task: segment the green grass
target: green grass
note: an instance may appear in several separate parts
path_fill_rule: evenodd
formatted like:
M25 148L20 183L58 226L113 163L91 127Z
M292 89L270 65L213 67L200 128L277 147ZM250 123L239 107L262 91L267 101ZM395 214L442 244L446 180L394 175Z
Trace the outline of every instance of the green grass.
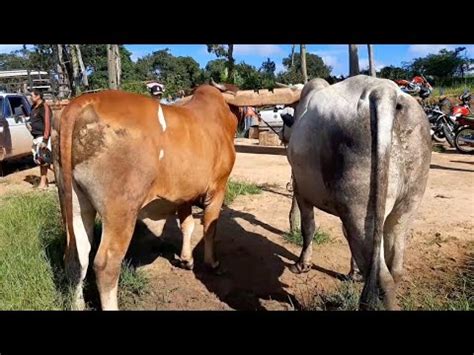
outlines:
M474 311L474 254L470 254L466 259L465 266L461 269L457 275L441 282L439 286L427 285L421 282L419 286L414 285L406 292L398 297L400 305L403 310L438 310L461 311ZM320 293L306 290L302 297L302 310L358 310L359 301L363 283L348 282L341 282L337 288L333 291L326 293ZM378 309L384 309L381 301L378 306Z
M444 281L440 287L435 287L429 288L425 286L416 287L412 287L409 292L401 297L401 304L404 310L449 310L474 311L474 253L467 256L465 265L454 278Z
M53 192L32 192L24 194L15 193L4 196L0 200L0 310L64 310L70 309L71 293L64 274L63 261L63 256L65 244L65 237L57 195ZM119 303L124 304L129 303L146 292L148 281L143 273L132 268L126 264L122 269L120 280Z
M432 147L432 151L434 152L443 153L446 151L446 148L441 145L433 145Z
M63 275L61 250L64 245L64 234L61 224L61 219L55 194L34 192L26 194L14 194L3 197L0 202L0 310L56 310L68 308L69 298Z
M253 195L262 193L262 188L257 185L253 183L248 182L240 181L229 180L226 191L224 202L225 205L229 205L235 200L237 196L244 195Z
M298 230L291 232L285 233L283 236L284 239L289 242L297 245L302 246L303 244L303 238L300 230L298 228ZM320 230L318 230L314 233L313 242L314 244L320 245L328 243L331 241L330 235L324 231Z
M343 282L332 292L325 294L317 294L310 298L308 303L304 305L304 310L319 310L328 311L332 310L353 311L358 310L359 306L359 302L362 286L360 283L350 282Z

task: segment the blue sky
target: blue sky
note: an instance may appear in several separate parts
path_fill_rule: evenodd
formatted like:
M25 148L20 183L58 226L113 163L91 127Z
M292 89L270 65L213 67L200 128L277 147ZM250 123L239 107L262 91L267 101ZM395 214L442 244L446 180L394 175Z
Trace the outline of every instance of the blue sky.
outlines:
M376 67L379 69L383 66L390 65L400 66L402 62L409 61L417 57L424 56L430 53L437 53L440 49L445 48L451 49L460 46L466 47L468 56L474 59L474 45L453 44L455 45L374 45L374 54ZM276 45L272 44L262 45L244 45L240 44L235 46L234 53L237 62L243 62L259 67L266 58L273 60L276 64L277 71L282 70L282 59L291 53L291 45ZM206 45L194 45L125 45L127 49L131 51L133 61L141 57L148 54L161 49L169 48L172 54L176 56L192 56L203 68L208 61L217 58L212 54L207 53ZM321 56L326 64L332 66L333 70L333 75L347 75L348 69L348 49L347 45L307 45L307 51ZM359 45L359 51L360 63L361 69L367 68L368 64L367 48L366 45ZM0 53L5 53L17 49L21 49L21 45L0 45Z

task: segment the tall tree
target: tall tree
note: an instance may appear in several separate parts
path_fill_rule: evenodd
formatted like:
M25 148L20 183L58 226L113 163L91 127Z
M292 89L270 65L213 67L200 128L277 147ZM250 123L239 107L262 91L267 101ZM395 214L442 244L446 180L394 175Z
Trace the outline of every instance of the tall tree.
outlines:
M284 58L282 62L286 70L284 72L277 74L277 81L284 83L292 83L290 84L303 83L304 79L302 72L301 53L297 53L294 58L294 66L291 65L291 53L288 57ZM329 78L332 68L326 65L322 59L322 58L315 54L307 53L305 57L306 57L306 63L307 73L308 79L317 78Z
M360 73L359 64L358 49L357 45L350 44L349 47L349 76L354 76L359 74Z
M376 70L374 60L373 45L369 44L367 46L368 51L369 63L369 70L370 76L376 77Z
M117 45L107 45L107 59L108 71L109 89L118 89L120 84L120 61L119 50Z
M208 44L207 49L209 53L213 53L219 58L225 58L227 62L226 61L227 72L226 81L230 83L235 83L234 70L235 64L235 60L233 56L234 46L233 44L221 45L223 44Z
M303 83L307 83L308 81L308 77L306 65L306 49L305 45L301 44L300 46L301 64L301 70L303 78Z

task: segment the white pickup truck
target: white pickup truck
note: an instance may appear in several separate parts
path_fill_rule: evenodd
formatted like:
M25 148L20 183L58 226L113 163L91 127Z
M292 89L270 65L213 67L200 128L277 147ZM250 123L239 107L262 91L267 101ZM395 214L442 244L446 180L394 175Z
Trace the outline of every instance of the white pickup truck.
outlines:
M0 161L5 160L9 160L19 158L31 154L32 141L32 137L26 126L26 122L29 118L31 110L31 104L25 95L11 93L4 93L0 92Z

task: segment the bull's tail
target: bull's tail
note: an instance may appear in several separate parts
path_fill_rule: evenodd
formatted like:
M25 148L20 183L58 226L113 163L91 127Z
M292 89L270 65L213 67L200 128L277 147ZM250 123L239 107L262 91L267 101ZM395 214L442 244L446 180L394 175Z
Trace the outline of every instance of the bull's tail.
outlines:
M391 88L377 87L369 94L370 117L372 137L371 164L371 177L369 202L370 206L368 212L373 222L372 228L366 228L367 231L373 230L373 245L371 261L368 268L364 287L360 301L360 309L375 309L379 299L379 279L381 263L384 259L381 255L383 252L383 233L385 214L385 207L387 195L390 154L392 143L392 135L393 123L395 118L396 102L396 92Z
M73 191L72 180L72 143L74 127L77 117L82 110L81 106L71 102L64 110L62 114L60 127L59 128L59 150L60 154L59 158L59 162L61 166L62 176L62 183L64 198L62 206L64 210L63 216L64 224L67 230L67 241L66 254L70 251L75 249L75 238L73 226L73 212L72 189Z

